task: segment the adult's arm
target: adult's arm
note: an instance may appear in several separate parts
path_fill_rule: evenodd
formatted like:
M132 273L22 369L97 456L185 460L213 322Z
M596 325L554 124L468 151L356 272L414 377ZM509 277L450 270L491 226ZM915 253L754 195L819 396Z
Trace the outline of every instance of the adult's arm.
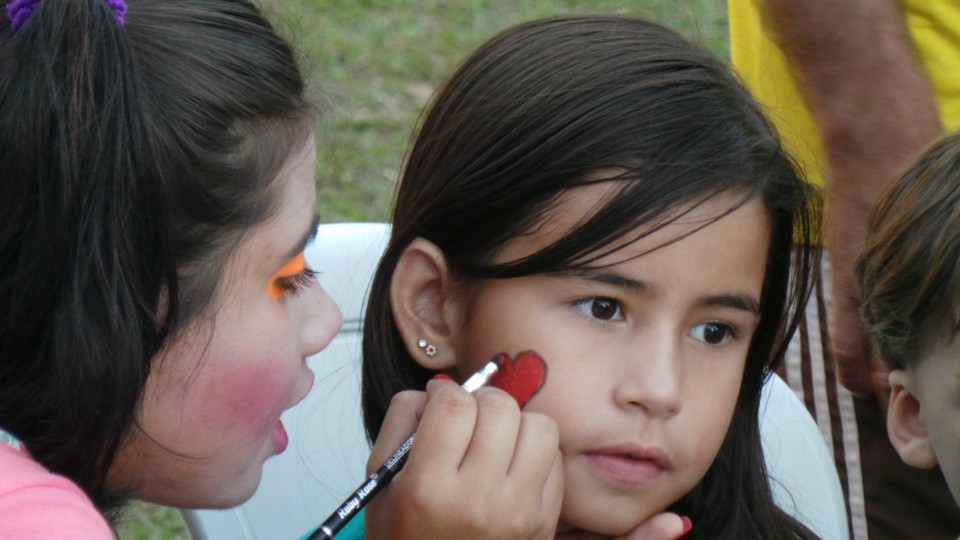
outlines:
M858 396L874 395L884 406L887 392L885 367L870 351L869 341L858 316L858 289L851 269L866 237L867 213L883 184L895 178L921 150L942 133L933 93L915 51L898 0L756 0L764 4L766 21L773 29L791 67L798 86L813 115L824 144L827 166L825 177L827 189L826 238L832 269L831 279L833 295L829 328L840 381Z

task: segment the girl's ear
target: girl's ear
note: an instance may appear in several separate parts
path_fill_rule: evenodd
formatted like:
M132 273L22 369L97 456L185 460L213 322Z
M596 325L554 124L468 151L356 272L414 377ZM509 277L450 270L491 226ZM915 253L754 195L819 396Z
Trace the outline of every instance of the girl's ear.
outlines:
M908 373L902 370L892 370L889 376L891 391L888 407L887 422L888 435L894 447L904 462L909 465L920 468L933 468L938 462L921 415L921 404L916 397L910 390L910 379Z
M408 350L417 363L428 369L437 371L455 367L455 359L453 339L460 319L460 305L458 301L456 284L448 268L445 256L436 245L422 238L416 238L401 254L391 280L390 295L391 308L400 334ZM426 349L423 343L434 348Z

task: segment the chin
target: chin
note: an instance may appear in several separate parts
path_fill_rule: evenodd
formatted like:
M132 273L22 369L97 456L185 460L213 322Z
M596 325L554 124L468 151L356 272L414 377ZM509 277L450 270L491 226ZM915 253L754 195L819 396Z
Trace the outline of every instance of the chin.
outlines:
M625 535L634 529L648 518L629 519L629 516L600 516L594 515L586 519L562 519L561 522L575 529L595 534L614 537Z
M208 508L221 509L225 509L234 507L244 503L252 497L260 483L260 476L258 475L254 482L246 482L241 486L235 485L229 486L229 490L223 490L212 495L216 498L212 504L205 506Z
M232 477L219 482L214 479L208 479L208 483L203 486L190 486L194 489L186 490L186 489L154 497L142 497L145 501L161 505L185 509L227 509L235 507L249 500L255 492L260 482L260 474L251 479Z
M592 505L571 510L563 509L561 513L561 522L578 529L601 535L615 537L625 535L664 509L659 507L655 508L639 500L628 504L614 504L603 507Z

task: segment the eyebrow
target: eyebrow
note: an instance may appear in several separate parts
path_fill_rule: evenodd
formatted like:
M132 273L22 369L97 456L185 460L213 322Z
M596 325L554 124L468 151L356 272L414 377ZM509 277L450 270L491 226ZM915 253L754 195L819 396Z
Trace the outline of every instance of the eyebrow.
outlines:
M732 294L730 295L723 295L709 296L702 299L697 303L705 307L724 307L747 311L759 317L760 311L759 302L749 294Z
M648 283L630 278L618 273L601 268L594 268L587 267L583 268L570 268L556 273L558 277L568 276L605 284L629 290L636 293L642 294L651 293L652 288Z
M290 259L296 256L305 249L308 244L317 236L320 219L319 214L314 213L311 219L311 224L291 250L286 254L285 259Z
M586 267L564 270L557 273L557 277L569 276L605 284L624 289L640 294L653 294L656 290L651 284L624 276L606 269ZM746 293L734 294L710 295L697 300L697 305L703 307L723 307L746 311L756 316L760 315L759 301L752 295Z

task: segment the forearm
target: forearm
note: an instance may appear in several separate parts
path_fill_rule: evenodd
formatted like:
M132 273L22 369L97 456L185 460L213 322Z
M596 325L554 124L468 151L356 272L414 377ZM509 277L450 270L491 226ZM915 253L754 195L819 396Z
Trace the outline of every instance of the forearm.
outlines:
M858 316L859 296L852 269L866 237L868 213L883 184L893 180L942 130L932 90L916 53L897 0L755 0L764 5L766 19L787 59L800 92L810 109L822 139L826 162L825 179L828 198L825 231L832 267L830 283L833 289L829 327L834 358L841 382L858 395L873 395L880 400L885 396L885 370L872 358L867 337Z
M801 92L812 111L824 143L828 166L827 177L831 200L839 204L857 206L850 211L863 211L872 201L881 185L894 176L923 148L942 132L931 88L915 52L896 0L766 0L766 15L792 68Z

